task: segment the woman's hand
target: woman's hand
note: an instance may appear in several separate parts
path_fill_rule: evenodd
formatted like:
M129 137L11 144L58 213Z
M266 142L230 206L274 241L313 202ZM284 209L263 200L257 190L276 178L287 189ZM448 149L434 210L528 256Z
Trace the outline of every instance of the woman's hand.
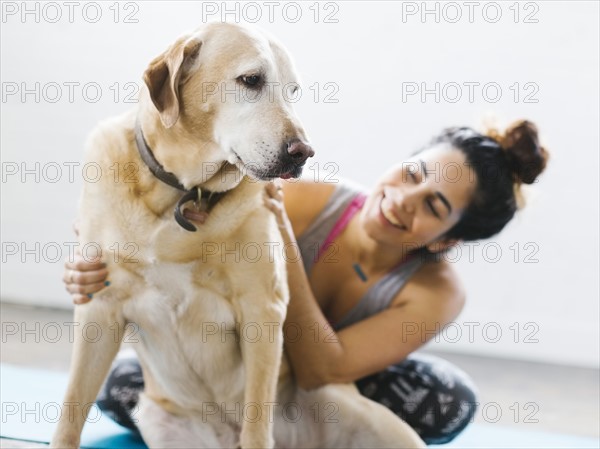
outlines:
M93 294L99 291L110 284L107 280L108 275L108 271L105 264L98 259L90 260L86 260L77 252L73 261L65 261L65 271L63 277L63 282L65 283L66 289L72 296L74 304L83 304L88 302L93 298Z
M85 260L77 249L74 260L65 262L65 271L63 277L66 289L72 296L74 304L83 304L88 302L93 298L93 294L99 291L106 286L111 284L107 281L108 271L105 264L98 259ZM73 225L73 229L76 235L79 236L78 224L76 220Z
M273 212L276 218L278 226L286 243L291 242L295 242L295 238L292 226L284 207L283 196L282 181L277 180L268 183L265 188L265 195L264 199L266 207Z

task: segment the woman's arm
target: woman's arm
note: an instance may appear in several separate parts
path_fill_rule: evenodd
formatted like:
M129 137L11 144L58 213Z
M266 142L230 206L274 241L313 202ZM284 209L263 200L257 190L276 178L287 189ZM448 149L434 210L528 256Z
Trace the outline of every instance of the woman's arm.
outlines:
M394 303L400 304L335 333L330 327L313 294L301 260L288 258L287 268L290 299L286 320L284 324L285 347L299 385L306 389L316 388L327 383L348 383L382 370L392 364L400 361L431 338L458 314L462 306L464 294L450 270L426 270L424 282L417 278L409 289L403 289ZM297 244L283 205L283 194L274 184L267 187L267 205L276 215L285 244Z
M464 301L464 294L452 270L424 267L414 275L394 301L397 305L335 333L330 327L313 294L301 260L289 257L287 268L291 296L286 320L284 324L285 348L300 386L307 389L314 388L329 383L343 383L350 382L382 370L392 364L400 361L431 338L459 314ZM99 261L93 262L85 261L80 255L74 261L65 263L65 273L63 279L76 304L81 304L92 300L91 295L104 287L108 273L105 266ZM275 185L270 184L267 188L266 204L276 215L285 243L296 243L292 227L282 202L283 194Z

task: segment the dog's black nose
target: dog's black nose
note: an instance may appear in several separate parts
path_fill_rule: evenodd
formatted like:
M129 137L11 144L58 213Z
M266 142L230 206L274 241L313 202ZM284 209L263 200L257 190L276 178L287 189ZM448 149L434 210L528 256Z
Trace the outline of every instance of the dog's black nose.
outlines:
M305 162L307 158L314 156L315 153L311 146L304 143L298 138L290 140L287 144L287 153L291 156L296 163L301 164Z

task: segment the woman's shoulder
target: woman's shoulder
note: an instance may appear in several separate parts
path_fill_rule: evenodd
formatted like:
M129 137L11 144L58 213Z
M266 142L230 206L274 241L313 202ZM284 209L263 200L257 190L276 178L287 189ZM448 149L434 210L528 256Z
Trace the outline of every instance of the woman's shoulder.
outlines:
M334 194L338 189L348 190L358 193L363 191L362 186L345 179L338 180L335 182L315 181L304 177L299 180L283 182L284 201L284 205L296 236L301 235L323 210Z
M463 308L466 300L466 294L464 286L454 266L443 259L435 261L430 260L422 264L420 268L411 277L399 294L395 302L399 304L405 304L409 302L416 307L420 307L438 315L440 321L449 322L456 318Z

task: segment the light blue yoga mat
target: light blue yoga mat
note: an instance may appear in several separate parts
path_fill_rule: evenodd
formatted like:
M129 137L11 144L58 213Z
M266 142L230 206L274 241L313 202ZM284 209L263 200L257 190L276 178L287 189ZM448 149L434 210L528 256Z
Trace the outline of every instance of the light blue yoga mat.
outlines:
M1 419L0 436L7 438L49 443L55 428L59 411L58 404L62 403L68 380L68 373L62 372L28 369L6 364L0 364ZM115 423L106 416L102 415L97 407L93 406L90 410L89 418L84 427L81 442L81 448L100 449L111 448L144 449L147 447L142 440L131 432Z
M58 409L67 385L67 373L28 369L1 363L0 368L1 416L0 437L39 442L49 442L56 424ZM600 449L600 440L591 438L503 427L491 424L486 425L472 424L462 434L449 444L435 447L454 448L493 448L546 449L563 448L567 449L592 448ZM82 448L97 449L142 449L147 448L140 439L130 432L114 423L107 417L101 415L97 407L92 407L82 435Z

